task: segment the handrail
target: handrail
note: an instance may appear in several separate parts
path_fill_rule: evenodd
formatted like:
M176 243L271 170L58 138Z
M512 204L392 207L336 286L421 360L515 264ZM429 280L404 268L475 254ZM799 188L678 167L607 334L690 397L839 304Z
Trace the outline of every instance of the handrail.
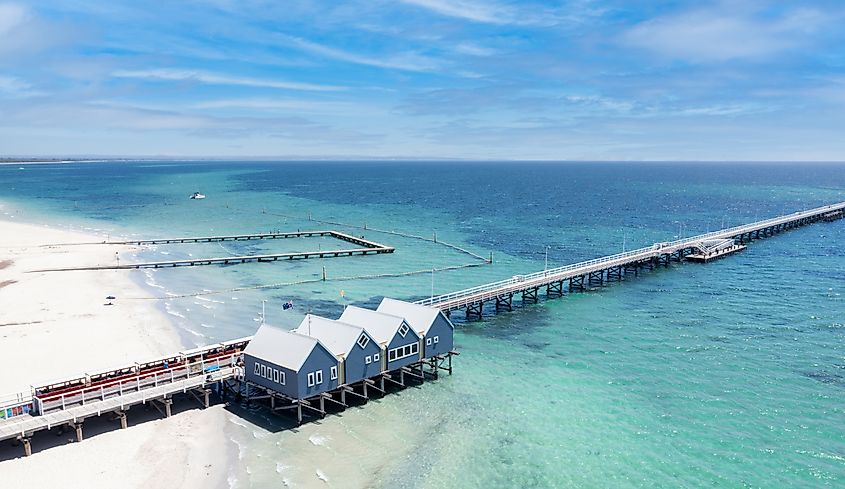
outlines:
M421 305L433 305L459 301L461 299L486 299L485 293L494 293L490 297L502 293L506 293L517 285L516 290L537 284L537 279L545 279L539 281L539 285L561 279L559 276L575 270L586 274L596 265L638 257L646 258L674 252L692 245L697 245L705 239L734 237L743 234L772 226L845 209L845 202L825 206L724 229L687 238L682 238L668 242L658 242L651 246L550 269L523 275L516 275L510 278L417 301Z

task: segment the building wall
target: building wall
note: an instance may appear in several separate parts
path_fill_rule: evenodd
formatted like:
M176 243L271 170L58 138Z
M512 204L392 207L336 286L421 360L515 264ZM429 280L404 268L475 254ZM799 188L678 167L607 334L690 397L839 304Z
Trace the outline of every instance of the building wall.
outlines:
M442 313L437 316L435 321L430 328L424 340L424 358L429 358L433 356L445 354L453 349L454 341L454 330L446 317Z
M383 354L380 347L376 341L371 338L366 347L362 349L356 344L345 360L346 377L344 381L347 384L355 383L367 378L375 377L381 373L381 355ZM370 364L366 362L368 356L370 360Z
M297 373L298 399L305 399L334 389L339 386L339 377L336 379L331 379L331 367L336 367L339 369L337 358L318 343ZM318 372L316 371L322 371L322 382L309 386L309 374Z
M246 352L244 355L245 380L291 397L297 398L297 373L291 370L259 358L254 357ZM269 369L277 369L285 374L285 384L275 382L272 374L266 378L261 375L261 370L259 367L259 373L255 374L255 367L257 361L259 365L265 366Z
M383 354L387 360L387 366L386 371L392 371L405 366L418 362L420 358L419 349L419 337L415 331L409 327L407 333L404 338L397 331L385 350ZM390 350L409 345L414 345L417 349L417 353L394 361L390 361Z

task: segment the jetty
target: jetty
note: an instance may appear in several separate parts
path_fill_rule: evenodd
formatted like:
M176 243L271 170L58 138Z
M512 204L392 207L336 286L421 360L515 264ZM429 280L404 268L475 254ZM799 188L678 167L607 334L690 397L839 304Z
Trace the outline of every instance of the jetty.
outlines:
M672 260L680 262L686 259L703 262L742 250L751 241L821 221L828 222L843 218L845 214L845 202L807 210L669 242L660 242L647 247L524 275L516 275L511 278L421 300L415 303L437 308L448 315L457 310L465 310L466 319L482 319L485 304L493 304L495 312L512 310L514 295L521 296L522 303L537 303L539 290L545 288L546 298L562 297L565 287L568 291L581 290L619 280L629 273L636 275L644 268L652 269L660 265L668 266Z
M215 236L146 239L119 241L105 241L101 243L87 243L91 244L134 245L151 245L197 243L208 243L230 241L244 241L268 239L282 239L298 237L329 237L356 245L361 247L333 250L323 250L269 254L229 256L146 262L35 270L35 272L136 269L188 267L206 265L223 265L242 264L252 262L274 262L280 260L289 260L315 258L327 258L347 256L394 253L395 248L373 241L332 230L323 231L299 231L295 232Z

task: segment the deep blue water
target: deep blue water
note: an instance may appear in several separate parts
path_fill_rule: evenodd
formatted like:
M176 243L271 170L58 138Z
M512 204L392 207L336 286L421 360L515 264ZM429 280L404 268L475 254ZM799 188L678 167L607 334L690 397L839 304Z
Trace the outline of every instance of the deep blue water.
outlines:
M308 486L361 487L845 487L845 303L843 299L845 222L814 225L753 243L746 251L707 265L678 264L605 288L458 325L456 374L292 431L271 432L234 417L230 431L234 452L229 481L236 487ZM200 344L253 333L261 300L269 300L269 321L293 327L307 310L335 317L346 303L373 304L385 295L414 299L542 269L547 246L550 267L845 199L845 166L829 164L442 163L258 162L107 162L61 165L0 166L0 199L15 219L38 220L119 235L149 236L326 228L325 220L354 224L362 228L338 228L395 246L394 255L159 271L138 277L178 295L205 291L207 295L161 300L188 344ZM329 240L162 247L146 251L139 259L282 251L338 246ZM494 259L494 264L435 273L399 278L353 279L357 277L479 263L476 258L433 243L375 231L371 228L432 236ZM193 190L209 195L204 201L188 201ZM297 306L283 314L280 303L291 298ZM232 291L240 286L276 286ZM330 280L318 281L325 266Z

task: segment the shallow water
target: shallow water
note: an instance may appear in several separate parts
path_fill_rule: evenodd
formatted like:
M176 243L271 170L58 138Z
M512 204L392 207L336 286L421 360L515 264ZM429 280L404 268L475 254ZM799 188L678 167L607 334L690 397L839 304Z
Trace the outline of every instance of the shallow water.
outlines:
M707 265L677 264L607 287L468 323L458 320L456 373L294 430L288 422L257 410L232 417L230 483L235 487L700 487L840 487L845 485L845 303L843 297L845 221L810 226L754 243L743 252ZM374 305L385 295L408 299L442 293L543 268L547 246L550 267L845 199L845 167L833 165L499 164L201 163L105 163L0 167L0 198L15 218L97 230L112 235L145 237L335 228L397 247L392 255L137 272L149 292L172 316L188 346L254 333L262 300L267 300L269 322L294 327L308 310L335 318L346 304ZM130 259L141 260L314 249L334 246L328 238L304 238L299 241L158 246ZM433 237L485 257L494 254L493 265L439 243L376 231L372 228ZM343 278L422 271L412 276L338 280ZM480 266L431 274L430 269L471 264ZM197 189L209 197L201 202L186 199ZM280 303L293 299L295 308L283 313ZM356 224L357 228L326 224L318 220Z

